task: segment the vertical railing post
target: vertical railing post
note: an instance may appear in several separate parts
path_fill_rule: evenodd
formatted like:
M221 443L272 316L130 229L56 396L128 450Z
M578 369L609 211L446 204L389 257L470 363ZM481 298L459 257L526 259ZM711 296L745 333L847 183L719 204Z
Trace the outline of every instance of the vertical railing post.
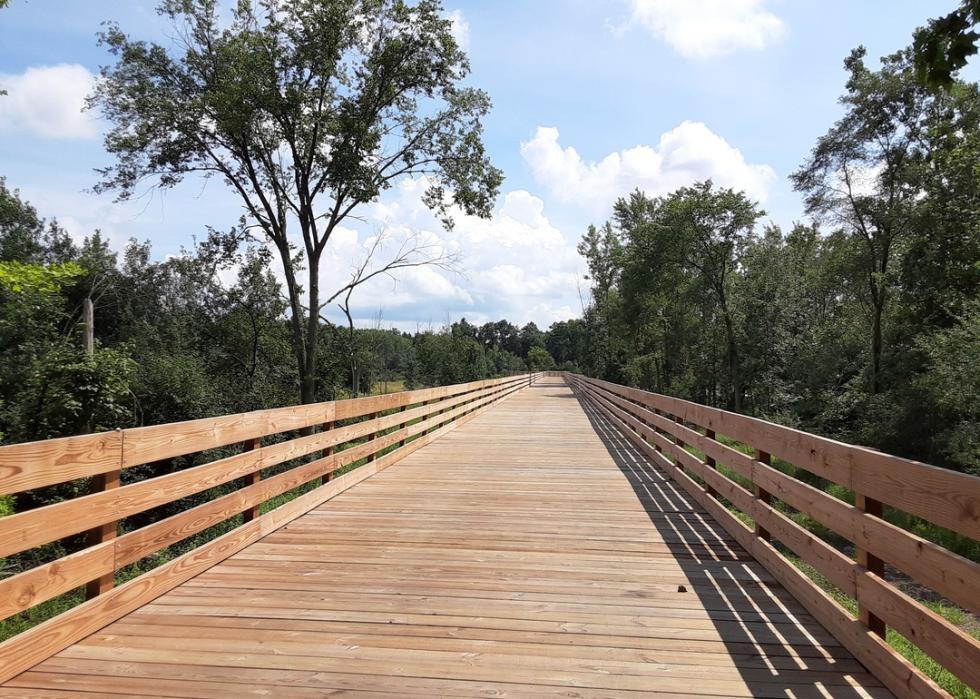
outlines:
M771 494L753 482L753 495L760 501L766 504L771 504L772 498ZM767 465L771 465L771 455L767 452L757 449L755 451L755 457L758 462ZM756 521L754 530L756 535L766 541L771 541L771 535L769 531L761 526Z
M404 430L408 423L403 422L399 424L399 430ZM406 443L404 436L399 442L399 447L404 447ZM408 406L402 405L399 412L405 412Z
M716 460L711 456L705 454L705 463L709 468L714 469L716 468ZM715 440L716 434L714 430L707 428L705 430L705 435L706 439ZM707 485L707 491L710 496L717 497L718 493L711 485Z
M243 511L243 521L248 522L256 518L260 515L260 511L261 503L257 503ZM257 469L250 474L245 476L243 485L246 486L256 484L261 481L261 469ZM244 451L253 451L261 448L262 444L261 438L255 438L244 442Z
M657 452L663 453L663 450L659 443L655 441L654 443L654 447ZM656 408L652 408L655 415L662 416L662 414L660 410ZM662 431L660 430L654 425L653 430L662 434Z
M94 546L115 539L118 531L118 520L113 520L89 531L88 536L88 546ZM117 469L94 476L91 482L91 492L95 493L118 488L120 484L121 469ZM86 598L91 599L109 591L114 587L115 575L115 570L88 582L86 586Z
M884 577L884 561L860 546L856 546L855 554L857 563L871 573L880 577ZM886 625L884 620L869 611L859 597L858 601L859 617L862 623L871 631L883 639L886 635ZM868 497L860 493L855 493L855 506L866 514L879 518L883 517L883 507L882 502Z
M375 431L368 435L367 441L369 442L377 438L379 432ZM376 452L371 452L367 457L366 461L371 462L375 460L376 456ZM369 416L369 420L374 420L378 418L379 414L378 412L372 412Z
M321 434L329 431L334 428L335 422L333 421L323 422L320 428ZM335 446L332 445L323 449L321 452L321 458L325 458L333 454L335 450ZM331 478L332 472L328 472L323 477L323 482L329 482Z
M636 418L638 422L651 429L654 429L650 424L645 418L638 415L634 413L634 417ZM642 409L645 409L646 407L637 401L632 400L628 401ZM640 434L641 439L645 442L649 443L650 441L646 434Z
M678 436L675 437L675 442L679 449L684 450L687 444ZM678 470L684 471L684 467L679 458L675 457L675 465ZM683 417L675 415L674 418L674 422L682 426L684 425L684 421Z

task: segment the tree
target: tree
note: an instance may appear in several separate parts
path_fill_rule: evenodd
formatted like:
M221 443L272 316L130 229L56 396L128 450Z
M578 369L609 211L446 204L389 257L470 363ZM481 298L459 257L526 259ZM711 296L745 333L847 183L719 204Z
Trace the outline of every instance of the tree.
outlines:
M582 319L573 319L572 320L556 322L548 330L545 340L545 347L549 353L559 365L571 364L579 367L585 364L588 348L588 330Z
M351 378L351 390L355 397L359 395L361 374L358 358L357 338L351 302L354 291L360 286L373 278L383 275L391 277L396 270L429 265L439 267L448 271L454 270L458 259L456 255L445 252L441 244L426 241L422 235L411 235L402 242L393 256L386 262L380 265L374 264L375 258L385 245L388 237L383 231L373 237L362 261L354 267L348 282L325 300L324 306L338 300L337 306L343 312L348 324L347 341L347 352ZM321 315L321 320L327 320Z
M628 270L624 275L629 277L632 284L642 283L652 273L681 271L688 280L702 286L717 308L701 307L701 314L717 312L722 323L729 385L728 406L735 410L741 409L744 390L740 373L740 342L732 287L745 245L751 237L756 222L764 213L744 193L726 189L718 189L708 180L679 190L663 198L650 200L637 193L628 200L620 198L614 209L623 237L627 240Z
M118 349L99 348L91 353L85 352L75 336L72 307L66 298L68 289L85 276L86 270L75 261L41 264L16 260L0 261L0 440L20 441L70 435L114 427L127 420L131 412L128 400L129 383L134 367L124 348ZM20 245L27 240L19 227L0 228L0 249L12 250L11 238L26 258L47 256L48 250Z
M870 391L876 394L881 388L882 359L884 352L884 316L895 287L895 273L907 238L913 229L915 208L921 191L921 170L923 163L918 147L922 140L929 106L929 92L913 79L909 52L904 51L882 59L883 67L879 72L870 71L864 63L865 49L859 46L844 62L849 74L846 94L839 99L846 109L845 116L820 138L808 160L791 177L794 187L803 194L807 212L833 225L841 225L862 243L861 267L871 319Z
M585 258L590 272L586 278L591 281L591 301L585 309L585 319L593 329L590 355L593 372L610 380L618 377L613 371L616 337L612 329L614 319L617 315L619 298L617 294L617 288L622 269L622 245L611 224L607 222L600 230L591 224L576 249Z
M5 178L0 177L0 261L14 261L26 264L50 265L71 261L74 254L72 242L66 231L53 220L49 222L39 216L33 206L20 198L19 190L11 190L7 187Z
M467 321L465 317L463 317L457 322L451 324L450 329L451 334L455 337L466 337L474 339L478 339L477 336L478 329L472 324Z
M481 139L481 119L490 109L489 97L478 89L460 86L470 67L436 1L424 0L412 6L398 0L295 0L288 2L241 0L223 17L215 0L164 0L158 11L172 22L179 41L173 49L132 39L112 23L100 39L115 57L89 101L112 124L104 143L116 160L102 172L96 191L113 191L126 200L145 182L166 190L192 175L221 178L241 199L248 227L260 229L277 251L284 272L295 363L303 402L315 401L320 313L325 303L320 280L320 259L335 230L357 210L406 177L425 177L429 186L423 201L451 226L450 206L456 205L466 214L488 216L503 176L490 164ZM305 265L307 275L305 289L298 277Z
M486 323L478 329L476 338L488 348L495 347L515 355L521 352L521 343L518 328L506 320Z
M963 317L966 306L980 294L980 189L980 85L956 80L945 90L930 97L918 151L924 165L915 172L920 192L916 200L912 230L901 261L901 303L909 327L927 331L933 328L949 328Z
M966 309L959 323L951 328L921 339L921 348L927 356L928 367L918 381L938 413L936 442L938 454L934 454L962 470L980 475L980 408L976 399L980 392L980 372L976 371L980 363L980 299Z
M529 322L520 330L519 335L520 348L519 355L526 358L532 348L537 347L544 348L544 334L533 322Z
M527 365L529 370L534 371L541 371L554 370L556 367L555 361L545 348L541 346L534 346L529 349L527 360Z

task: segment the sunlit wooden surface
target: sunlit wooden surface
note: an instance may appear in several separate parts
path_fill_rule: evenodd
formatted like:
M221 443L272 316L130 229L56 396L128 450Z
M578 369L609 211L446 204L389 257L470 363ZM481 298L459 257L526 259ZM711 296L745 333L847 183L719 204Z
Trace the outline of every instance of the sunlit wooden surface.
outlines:
M138 610L37 665L0 688L0 696L316 697L355 694L359 696L626 697L653 693L669 696L854 697L891 695L707 515L571 393L560 378L545 378L395 465L361 483Z

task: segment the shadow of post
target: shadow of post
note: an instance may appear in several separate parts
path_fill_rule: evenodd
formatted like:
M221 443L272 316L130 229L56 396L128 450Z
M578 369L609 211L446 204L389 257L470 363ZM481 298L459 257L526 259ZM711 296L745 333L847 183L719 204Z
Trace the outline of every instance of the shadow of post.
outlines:
M570 387L614 462L620 468L687 582L678 588L678 593L695 595L714 626L728 655L753 697L865 697L869 695L847 682L850 674L867 671L775 581L717 522L685 493L668 475L655 466L612 422L574 387ZM874 688L875 695L889 695L881 687Z

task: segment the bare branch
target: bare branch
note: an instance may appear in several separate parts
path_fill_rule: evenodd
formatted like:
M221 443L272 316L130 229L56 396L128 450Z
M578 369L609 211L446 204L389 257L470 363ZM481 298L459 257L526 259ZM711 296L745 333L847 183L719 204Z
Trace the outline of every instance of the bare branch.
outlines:
M447 252L442 245L425 240L419 233L413 233L402 240L398 248L388 261L377 266L372 264L390 237L386 232L382 231L375 236L364 258L353 270L349 282L338 289L321 304L320 309L330 304L343 295L349 298L354 289L379 276L383 275L395 279L395 271L402 269L431 266L450 272L460 272L460 259L459 254Z

